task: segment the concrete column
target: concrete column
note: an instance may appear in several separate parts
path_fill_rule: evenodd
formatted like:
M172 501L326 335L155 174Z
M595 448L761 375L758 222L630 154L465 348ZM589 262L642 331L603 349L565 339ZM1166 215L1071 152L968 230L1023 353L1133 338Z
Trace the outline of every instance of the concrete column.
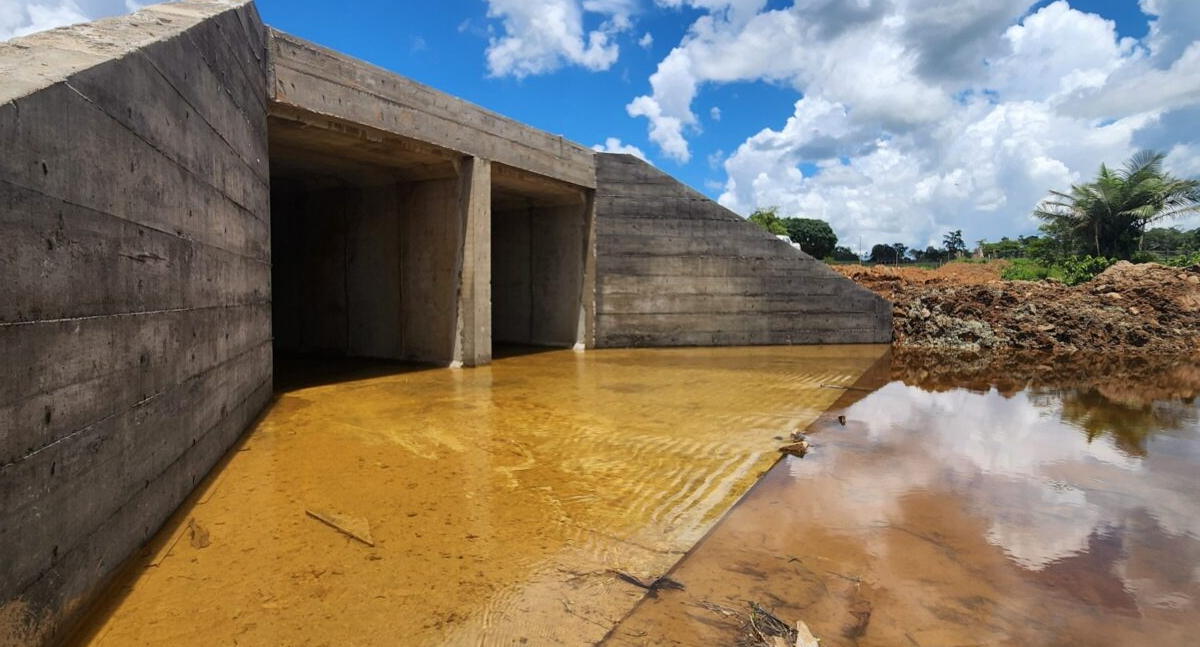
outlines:
M595 224L596 220L595 197L594 191L586 191L584 207L583 266L582 287L580 292L579 323L577 327L577 337L575 347L578 350L595 347L595 329L596 311L595 304L596 282L596 233Z
M460 284L458 294L458 319L455 361L463 366L477 366L490 364L492 356L491 267L491 166L490 161L468 156L460 165L458 205L462 236L460 247Z

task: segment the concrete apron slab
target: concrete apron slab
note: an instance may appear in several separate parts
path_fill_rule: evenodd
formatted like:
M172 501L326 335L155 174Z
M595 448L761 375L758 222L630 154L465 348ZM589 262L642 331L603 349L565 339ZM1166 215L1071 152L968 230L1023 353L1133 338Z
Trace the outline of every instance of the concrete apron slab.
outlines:
M647 593L620 574L649 581L666 572L776 459L777 437L808 424L842 393L821 384L850 385L886 350L881 345L701 349L554 351L498 359L491 366L469 370L410 369L280 393L274 408L133 562L75 642L82 645L238 643L245 644L593 644ZM307 512L338 515L368 529L374 547L313 519Z

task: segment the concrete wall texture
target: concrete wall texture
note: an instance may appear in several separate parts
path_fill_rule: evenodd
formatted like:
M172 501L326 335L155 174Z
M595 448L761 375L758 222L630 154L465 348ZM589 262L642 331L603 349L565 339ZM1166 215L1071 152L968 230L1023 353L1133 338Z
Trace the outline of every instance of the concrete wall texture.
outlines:
M446 365L456 358L458 267L455 250L462 235L459 208L459 181L452 179L358 187L314 188L276 178L272 185L272 254L274 282L272 310L276 351L331 356L373 357Z
M589 150L387 72L263 26L252 4L236 0L186 1L145 8L138 13L0 43L0 361L6 370L0 376L0 644L54 644L128 556L146 541L270 402L274 351L317 352L471 366L489 363L494 339L569 347L882 342L890 339L890 306L640 160Z
M37 35L0 47L0 277L0 511L0 641L50 642L114 568L149 538L252 421L271 397L270 226L267 162L266 33L252 5L185 4L155 6L133 16Z
M596 243L597 267L595 345L599 347L642 346L800 344L841 343L889 343L891 339L891 304L834 272L828 267L639 159L629 155L599 154L597 158Z

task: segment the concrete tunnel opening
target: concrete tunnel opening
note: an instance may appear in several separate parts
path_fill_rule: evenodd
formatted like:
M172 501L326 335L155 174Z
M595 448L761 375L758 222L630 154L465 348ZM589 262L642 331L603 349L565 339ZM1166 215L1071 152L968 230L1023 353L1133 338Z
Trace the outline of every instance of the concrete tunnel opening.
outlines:
M491 247L492 308L492 336L495 344L510 347L571 347L583 341L582 308L590 196L583 190L497 165L493 168Z
M462 295L473 267L485 263L482 320L487 358L494 343L510 353L537 347L572 347L584 340L584 282L591 197L589 190L495 163L487 165L482 194L488 223L485 248L465 244L471 231L464 219L464 192L474 190L463 156L448 150L302 112L278 111L269 118L272 272L272 328L276 373L286 372L304 360L384 359L416 364L449 365L462 357Z
M272 116L269 121L272 271L272 326L277 370L296 358L374 358L433 364L450 363L454 350L459 233L459 180L454 155L447 151L328 120L313 125L306 115Z

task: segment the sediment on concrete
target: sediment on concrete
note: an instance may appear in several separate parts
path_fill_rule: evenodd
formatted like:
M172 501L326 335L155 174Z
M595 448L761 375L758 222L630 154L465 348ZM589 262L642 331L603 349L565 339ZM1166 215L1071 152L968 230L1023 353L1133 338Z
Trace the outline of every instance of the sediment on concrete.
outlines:
M597 347L854 343L888 343L891 338L891 307L886 301L829 269L826 265L777 238L634 156L597 153L595 343Z
M266 127L266 32L253 6L242 2L190 2L152 7L129 16L38 34L0 46L0 229L0 354L5 364L0 397L0 606L20 613L3 612L0 638L31 644L52 643L106 578L158 528L265 405L271 393L270 234Z

